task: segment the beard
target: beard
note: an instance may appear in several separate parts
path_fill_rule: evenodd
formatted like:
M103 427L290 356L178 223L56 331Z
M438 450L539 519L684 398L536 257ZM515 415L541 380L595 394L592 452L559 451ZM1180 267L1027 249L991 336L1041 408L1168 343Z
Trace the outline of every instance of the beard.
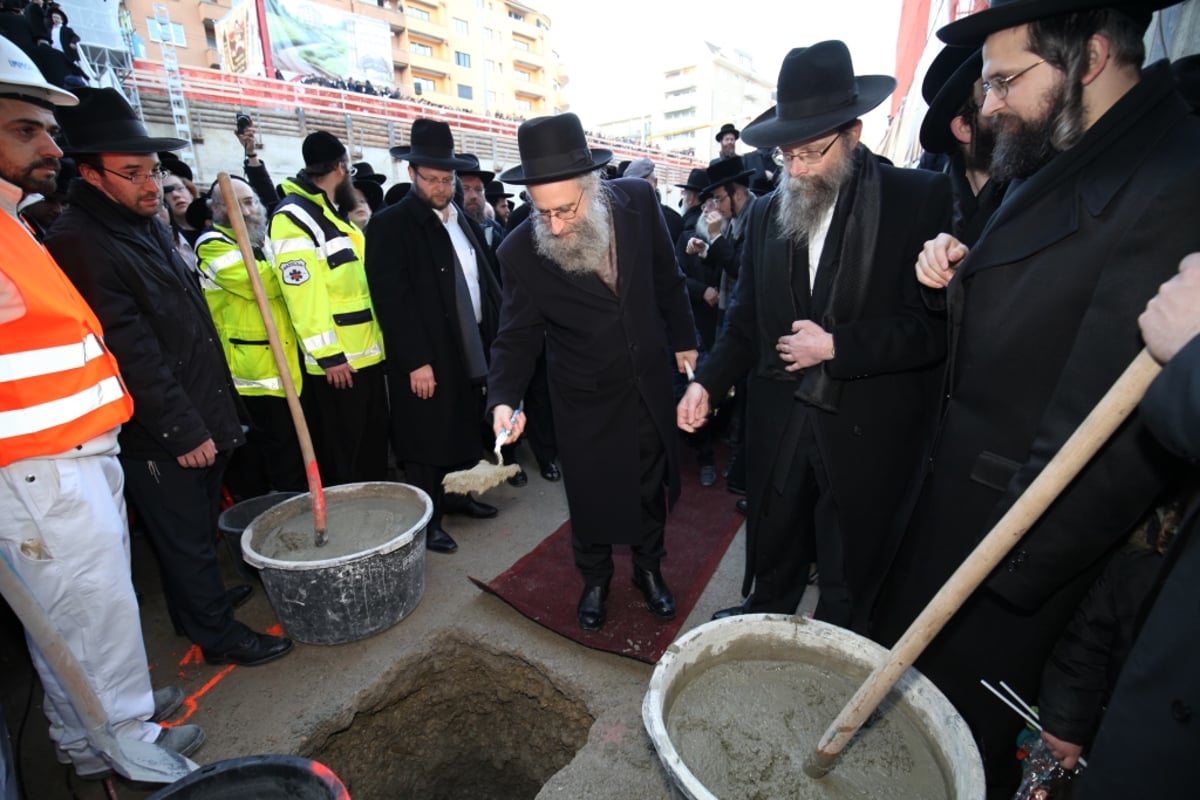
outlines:
M995 131L991 120L983 119L977 113L976 123L973 127L971 143L964 151L964 163L967 169L986 171L990 170L996 143Z
M336 186L332 200L339 213L343 215L347 215L357 207L358 203L352 180L348 174L341 183Z
M20 175L15 176L15 180L5 175L5 179L17 186L29 194L37 193L47 197L54 194L57 190L57 176L60 170L60 161L56 158L44 158L26 166ZM56 174L49 176L34 175L35 171L52 167Z
M483 201L474 202L473 200L466 200L464 203L464 210L468 217L481 225L485 223L487 219Z
M608 256L611 240L609 201L603 187L597 184L595 191L589 191L586 199L587 205L585 213L576 217L570 230L571 235L555 237L548 226L537 214L532 215L534 245L538 254L553 262L568 274L581 275L597 273Z
M245 214L244 220L248 236L253 247L261 248L266 240L268 224L265 214Z
M807 242L810 232L817 228L836 201L840 187L848 181L854 172L853 151L843 143L838 145L840 155L837 163L831 164L825 175L810 175L795 177L781 173L777 192L780 199L777 210L776 219L781 235L797 246Z
M1059 153L1075 143L1079 135L1070 132L1083 132L1083 109L1081 92L1068 93L1066 79L1048 92L1046 96L1047 109L1041 119L1025 120L1005 111L992 116L991 125L995 140L991 161L990 172L993 178L1002 181L1029 177L1048 163Z

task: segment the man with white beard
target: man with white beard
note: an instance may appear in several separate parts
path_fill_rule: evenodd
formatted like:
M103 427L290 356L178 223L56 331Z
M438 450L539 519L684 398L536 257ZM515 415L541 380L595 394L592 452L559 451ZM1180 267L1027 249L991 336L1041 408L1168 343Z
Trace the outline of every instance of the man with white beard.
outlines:
M202 286L237 391L251 418L247 448L256 450L256 462L261 464L269 491L305 491L306 483L305 471L280 374L268 344L265 327L254 296L244 261L235 237L224 195L214 182L209 201L213 219L212 226L199 236L196 247ZM261 280L297 392L301 391L302 379L293 325L281 292L274 256L267 241L267 212L249 183L235 176L231 182L243 216Z
M744 603L717 613L717 618L748 612L794 613L805 590L810 561L818 564L820 592L817 618L860 630L886 562L890 526L918 466L932 423L944 346L943 324L922 303L918 283L904 272L929 231L941 230L951 216L951 192L945 176L888 167L859 142L862 126L859 116L882 102L895 88L891 76L855 76L846 45L832 40L789 52L780 70L779 103L745 128L741 138L754 146L775 148L774 157L785 173L776 191L756 201L749 211L736 299L726 313L726 328L677 408L677 424L689 433L705 423L712 398L719 398L747 371L746 447L749 508Z
M643 179L601 181L599 171L613 157L609 150L589 149L579 118L570 113L525 121L517 132L522 163L501 175L503 182L528 186L532 214L506 237L499 250L503 289L499 332L492 346L487 394L496 433L511 427L514 440L525 429L525 415L513 416L544 345L556 434L571 518L574 560L584 579L576 616L584 631L597 631L605 624L614 543L632 547L633 578L653 616L667 621L675 616L675 602L660 570L666 512L679 493L677 436L672 426L672 364L681 373L696 362L696 336L684 284L653 188Z

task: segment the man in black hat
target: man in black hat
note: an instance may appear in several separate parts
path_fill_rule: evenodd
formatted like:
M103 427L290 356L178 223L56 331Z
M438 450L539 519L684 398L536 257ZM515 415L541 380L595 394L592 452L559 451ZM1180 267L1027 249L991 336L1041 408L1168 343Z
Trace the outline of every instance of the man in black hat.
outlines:
M641 178L649 182L658 196L658 181L655 171L655 164L651 159L643 157L632 161L623 173L623 177L634 178ZM660 206L672 242L676 242L684 231L682 218L679 213L665 204L660 202Z
M426 529L426 547L445 554L457 550L456 542L442 527L443 513L461 513L474 518L493 518L498 510L467 495L445 495L441 482L448 472L475 465L485 449L481 430L488 351L497 328L500 295L493 252L484 241L483 231L452 202L455 170L478 168L478 162L455 155L451 128L444 122L418 118L412 125L411 145L391 148L392 157L407 160L412 188L399 203L384 210L372 222L368 238L367 275L380 320L392 369L389 378L392 444L409 482L430 494L434 509Z
M711 398L722 398L733 382L749 370L745 432L749 507L744 604L718 612L717 617L749 612L794 613L805 590L810 561L816 560L821 581L817 618L860 630L886 562L887 533L927 440L944 351L944 332L940 321L926 309L907 266L930 233L949 223L950 189L943 175L887 167L860 142L861 115L883 101L895 87L891 76L854 76L850 55L843 42L832 41L790 51L779 72L779 104L748 125L742 135L751 145L771 147L786 174L776 190L750 207L736 298L726 314L726 328L678 407L678 425L689 432L705 422Z
M463 188L463 211L483 230L485 242L494 252L498 247L505 233L503 225L493 219L488 218L485 207L489 204L486 195L486 186L494 179L494 172L482 169L476 156L472 154L461 154L464 159L474 162L474 166L456 172Z
M234 386L208 309L196 279L179 258L167 227L157 218L164 176L156 152L184 148L184 140L152 138L116 89L79 89L80 105L58 112L81 177L71 188L68 208L50 230L45 244L105 325L106 342L118 359L124 382L134 400L134 416L120 431L120 458L130 495L158 555L168 609L176 626L201 648L205 660L213 664L259 665L284 655L293 647L290 639L257 633L233 618L233 604L249 597L249 585L225 591L213 539L219 511L222 477L231 451L244 443Z
M1171 0L1148 0L1111 7L1103 0L997 0L990 8L938 31L948 44L983 45L984 116L990 117L997 138L990 174L1015 183L971 252L949 233L928 242L917 263L917 275L946 306L951 333L946 396L923 486L877 606L875 635L888 644L900 636L938 588L1021 494L1141 348L1136 317L1186 254L1200 248L1200 123L1179 95L1167 62L1143 68L1143 36L1153 11ZM979 740L992 794L1011 793L1018 777L1011 745L1020 723L979 690L979 679L1004 680L1025 698L1035 697L1045 657L1108 555L1158 497L1175 465L1151 437L1135 411L943 630L917 663L959 709Z
M493 208L496 222L503 228L507 226L509 210L508 199L512 197L512 193L507 193L502 182L492 180L488 182L485 188L485 198Z
M947 46L934 59L922 83L922 94L929 107L920 127L920 142L927 153L942 154L947 157L945 172L949 177L954 195L954 216L950 233L968 247L973 245L1001 201L1008 186L1007 182L990 179L990 165L994 143L991 120L980 113L984 98L980 73L982 69L982 53L979 48Z
M700 195L708 184L706 169L693 168L690 172L686 183L674 185L683 190L682 199L682 223L684 233L691 232L702 212L702 201Z
M379 434L387 425L387 410L383 338L371 300L364 268L364 233L347 215L356 205L352 172L345 146L334 135L319 130L306 137L301 150L306 167L282 184L282 198L270 220L269 237L280 274L280 286L302 351L306 375L303 396L322 477L327 485L384 480L387 472L387 442Z
M633 581L643 593L649 610L661 620L675 617L675 602L660 570L666 512L679 493L677 436L671 425L672 386L671 357L681 373L696 360L696 337L682 278L653 189L644 180L620 179L602 182L598 171L613 157L609 150L590 149L578 117L569 113L526 121L517 129L521 164L503 173L502 181L529 186L531 218L508 235L499 252L504 278L504 301L487 388L495 432L512 427L514 438L524 430L525 416L512 417L544 346L570 515L575 563L583 575L583 589L576 613L583 630L598 631L606 619L608 589L613 574L612 545L632 545Z
M731 123L724 123L714 138L720 146L719 155L710 162L710 166L723 159L733 158L736 154L736 144L740 137L740 131Z

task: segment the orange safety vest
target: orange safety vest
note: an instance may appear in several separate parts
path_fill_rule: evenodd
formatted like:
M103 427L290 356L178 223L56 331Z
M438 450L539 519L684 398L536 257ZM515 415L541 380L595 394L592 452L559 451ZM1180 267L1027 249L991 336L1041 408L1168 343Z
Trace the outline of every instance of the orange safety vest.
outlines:
M116 360L102 343L102 328L94 313L43 247L10 215L0 211L0 271L16 286L27 312L17 320L0 323L0 467L23 459L63 453L119 426L132 416L133 403L120 377Z

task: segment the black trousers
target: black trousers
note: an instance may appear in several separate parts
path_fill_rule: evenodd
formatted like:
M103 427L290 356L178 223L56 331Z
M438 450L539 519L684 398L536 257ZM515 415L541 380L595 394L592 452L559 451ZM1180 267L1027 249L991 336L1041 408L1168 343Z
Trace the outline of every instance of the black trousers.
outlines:
M271 491L307 491L307 478L294 423L285 398L272 396L242 396L242 400L250 416L251 427L247 439L247 446L236 451L237 455L251 449L255 451Z
M540 468L556 460L557 456L556 435L547 379L545 357L544 353L539 356L524 397L525 410L527 417L527 426L525 438Z
M353 386L348 389L339 389L332 386L324 376L305 375L302 398L324 485L387 480L388 415L385 384L385 364L378 364L360 369L353 375Z
M192 642L206 649L220 651L232 648L251 631L235 620L220 572L215 544L222 478L228 458L228 453L219 453L213 466L206 468L182 468L176 460L150 461L120 457L125 476L127 491L143 522L159 562L164 593L170 615Z
M667 511L666 500L667 457L665 448L646 406L639 403L639 450L641 475L640 490L642 541L631 548L633 565L640 569L658 571L661 559L665 556L664 537ZM572 544L574 559L588 586L608 585L613 575L612 544L583 542L572 532Z
M754 588L750 603L750 611L794 614L806 589L810 564L815 560L818 566L820 595L815 617L848 628L851 621L851 599L844 575L844 549L828 474L819 453L808 411L798 408L790 424L801 426L796 444L787 460L781 458L773 470L762 477L772 483L765 488L762 513L757 519L753 548Z

